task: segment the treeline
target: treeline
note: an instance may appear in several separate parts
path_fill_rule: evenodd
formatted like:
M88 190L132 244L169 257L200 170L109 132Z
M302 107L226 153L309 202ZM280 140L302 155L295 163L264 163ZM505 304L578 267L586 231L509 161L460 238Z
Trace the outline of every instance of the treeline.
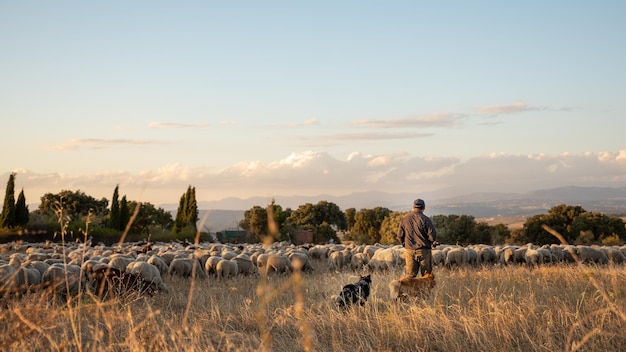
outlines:
M438 240L442 243L465 245L474 244L521 244L532 243L538 245L559 243L559 239L553 236L542 227L546 225L560 233L569 244L595 244L612 245L626 243L626 225L620 217L612 217L596 212L589 212L579 206L571 206L562 204L551 208L547 214L536 215L527 219L522 228L512 230L503 224L490 225L469 215L435 215L431 217L438 234ZM319 243L339 240L339 235L346 241L367 244L399 244L396 237L400 221L407 211L395 211L382 207L357 210L351 207L342 212L336 204L325 201L321 201L315 205L308 203L293 211L289 208L284 209L273 201L267 208L256 206L245 212L244 218L239 225L250 232L252 240L261 240L269 235L273 240L288 240L300 229L312 230L314 234L314 242ZM270 232L273 222L276 229Z
M22 190L16 202L14 195L15 174L11 174L7 183L0 227L6 235L18 233L31 239L50 240L57 238L60 233L79 240L86 240L87 235L97 241L110 242L117 242L124 234L128 240L152 239L194 238L197 232L196 225L198 218L198 211L195 199L195 188L190 186L181 197L181 204L174 220L171 213L148 202L140 202L127 199L126 194L120 197L119 185L116 185L110 202L105 198L97 199L79 190L75 191L65 190L55 194L46 192L40 199L40 206L30 213Z
M124 194L120 199L119 184L115 187L110 203L106 198L96 199L80 191L64 190L56 194L48 193L41 197L41 203L37 210L29 212L22 189L16 201L14 194L15 174L10 174L0 221L0 229L47 235L61 233L67 233L77 237L90 235L96 238L106 237L117 241L125 233L129 239L146 238L169 240L195 237L197 233L198 211L195 188L190 185L181 196L176 216L147 202L128 201ZM398 244L396 236L400 220L407 212L395 211L382 207L358 210L351 208L342 211L336 204L326 201L301 205L296 209L284 208L273 200L268 206L255 206L244 212L244 217L238 224L245 234L239 241L253 242L274 241L296 241L296 237L304 232L311 235L307 240L317 243L348 241L367 244ZM547 214L540 214L528 218L521 229L510 230L505 224L490 225L469 215L432 215L431 219L437 230L439 242L464 245L473 244L521 244L532 243L538 245L560 242L542 227L546 225L560 233L569 244L620 244L626 242L626 229L623 219L599 213L587 211L581 207L562 204L550 209ZM209 239L206 233L202 239Z

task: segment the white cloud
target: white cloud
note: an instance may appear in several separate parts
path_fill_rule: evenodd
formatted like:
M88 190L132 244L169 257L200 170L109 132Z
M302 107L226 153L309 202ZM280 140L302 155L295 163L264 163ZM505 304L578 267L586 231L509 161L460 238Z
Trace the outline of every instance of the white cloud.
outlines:
M356 120L352 122L352 125L361 127L376 128L405 128L409 127L416 128L447 127L457 126L465 116L464 114L447 114L442 114L414 116L404 118L390 119L360 120Z
M503 105L490 105L477 108L476 111L478 113L484 115L494 116L504 114L509 114L525 112L534 111L546 110L546 107L532 107L521 101L518 101L511 104Z
M292 153L282 159L274 161L242 161L225 168L217 169L210 166L192 166L180 164L168 164L153 170L147 170L134 174L126 172L83 174L38 173L24 169L16 169L16 189L24 188L28 203L37 202L42 195L49 192L55 193L65 189L75 190L79 189L97 198L105 197L109 200L116 185L120 184L120 193L128 195L129 199L151 202L155 204L176 203L189 184L196 187L198 200L213 200L231 197L247 198L252 196L346 194L359 191L374 190L393 192L428 192L438 190L448 195L461 195L476 192L523 192L531 190L570 185L581 186L603 186L626 187L626 151L597 153L546 155L526 155L492 154L463 161L457 158L438 158L410 157L404 154L376 155L366 155L356 152L343 159L338 159L328 154L315 151L306 151L299 153ZM8 180L8 173L4 173L0 180Z
M188 123L168 122L158 122L154 121L149 123L149 126L155 128L165 128L163 129L170 128L203 128L209 126L209 124L207 123L196 123L192 124Z
M63 143L57 145L47 146L45 148L46 150L57 151L62 151L82 149L103 149L105 148L123 145L141 145L158 144L165 143L160 141L137 139L113 139L91 138L76 138L68 140Z

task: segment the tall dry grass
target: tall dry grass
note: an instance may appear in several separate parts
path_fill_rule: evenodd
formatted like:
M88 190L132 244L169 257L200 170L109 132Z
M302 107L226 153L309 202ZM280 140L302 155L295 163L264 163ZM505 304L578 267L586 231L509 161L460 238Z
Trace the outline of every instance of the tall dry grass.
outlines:
M372 274L372 293L366 305L343 312L336 309L333 301L343 285L358 280L358 274L328 272L323 262L314 262L316 273L274 277L239 277L232 279L195 281L172 277L165 277L170 293L149 298L130 296L101 303L86 294L67 306L55 306L35 293L19 299L4 301L0 310L0 351L349 351L559 351L613 351L626 350L626 271L624 267L551 266L530 270L524 267L468 268L455 270L435 269L437 285L429 297L398 303L389 298L388 283L401 275L401 271Z

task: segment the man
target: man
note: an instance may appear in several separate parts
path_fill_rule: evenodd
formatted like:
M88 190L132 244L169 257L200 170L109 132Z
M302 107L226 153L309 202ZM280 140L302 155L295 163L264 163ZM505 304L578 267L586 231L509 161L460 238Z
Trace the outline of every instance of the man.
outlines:
M422 275L428 273L432 273L432 261L431 248L439 244L436 240L436 231L430 218L423 213L425 209L425 202L421 199L416 199L413 204L413 211L405 215L401 220L398 232L397 238L403 245L405 249L406 271L405 278L412 278L416 277L421 267Z

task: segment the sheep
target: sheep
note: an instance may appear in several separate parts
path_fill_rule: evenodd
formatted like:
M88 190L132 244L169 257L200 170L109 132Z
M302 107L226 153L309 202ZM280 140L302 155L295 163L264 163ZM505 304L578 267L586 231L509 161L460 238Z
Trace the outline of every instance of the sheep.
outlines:
M169 266L169 275L176 275L187 278L190 277L197 277L202 279L207 278L207 275L199 260L195 259L187 258L176 258L172 260Z
M154 265L159 271L161 275L162 276L168 273L169 272L169 268L168 264L159 256L154 254L148 258L147 263Z
M310 262L307 254L299 252L292 252L288 257L294 270L306 272L313 272L313 267Z
M217 264L221 261L225 259L220 256L211 256L206 260L205 265L205 271L207 275L211 275L215 277L216 273Z
M112 267L121 271L125 271L128 264L135 261L135 258L133 258L129 256L118 254L119 255L115 255L111 256L108 265Z
M57 302L67 301L72 297L77 296L88 284L88 282L82 271L81 267L73 264L57 264L52 265L46 270L42 276L42 283L43 287L48 289Z
M344 253L340 251L334 251L330 253L329 252L328 261L328 266L330 270L334 270L338 271L342 270L342 269L344 265Z
M267 262L264 273L265 275L269 275L271 273L291 273L293 270L291 263L288 257L280 254L270 254L267 259Z
M139 275L144 280L156 286L157 290L167 293L169 292L168 288L163 281L159 270L156 266L147 262L139 261L137 262L130 263L126 269L128 273Z
M146 281L138 274L134 274L105 265L101 265L94 268L94 290L95 296L101 299L108 299L115 296L123 298L132 293L145 294L152 296L156 293L155 285Z
M399 258L399 254L392 248L382 248L377 250L368 262L368 266L370 270L390 270L395 269L397 265L400 261Z
M467 251L463 248L458 247L454 247L447 251L445 265L449 269L455 266L465 266L468 262L468 256Z
M352 256L350 265L351 269L356 271L364 269L367 265L369 258L365 253L354 253Z
M221 260L217 263L216 270L216 278L228 278L233 277L237 275L239 271L237 261L233 259L229 260L223 259L225 260Z
M253 274L257 273L257 268L248 255L242 253L242 254L237 255L234 259L231 259L236 261L238 265L238 271L240 274L247 275Z

